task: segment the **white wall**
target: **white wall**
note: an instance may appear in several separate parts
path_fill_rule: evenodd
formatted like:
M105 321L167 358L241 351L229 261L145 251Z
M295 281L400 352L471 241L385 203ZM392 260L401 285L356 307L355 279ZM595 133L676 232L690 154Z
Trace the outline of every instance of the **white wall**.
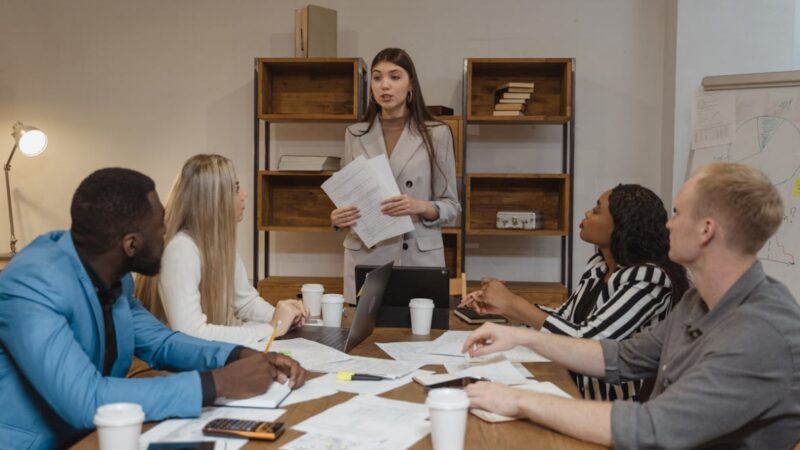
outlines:
M5 0L0 23L0 133L18 119L45 129L51 140L47 152L34 160L16 156L12 173L18 234L23 246L44 230L69 226L68 204L76 184L93 169L113 165L132 167L153 176L163 199L178 168L187 157L198 152L220 152L235 160L243 186L252 186L252 60L258 56L292 56L293 10L308 1L240 0L223 2L210 0L75 0L68 2L37 0ZM377 51L386 46L402 46L414 57L428 103L461 107L461 83L464 57L573 57L577 58L575 224L603 191L620 182L638 182L659 191L662 186L661 160L664 51L670 0L542 0L538 1L418 0L400 2L339 0L315 2L339 10L339 56L361 56L368 62ZM533 171L557 169L560 132L556 127L478 127L470 128L469 171ZM500 275L510 280L541 276L556 280L557 240L529 239L483 238L469 252L469 276ZM333 235L282 234L274 243L272 274L339 275L342 249ZM308 147L339 152L344 125L283 125L272 128L276 153ZM239 249L249 267L251 260L252 217L248 214L240 228ZM575 253L575 273L579 273L592 248L578 241ZM0 236L8 235L7 224L1 221ZM532 263L530 255L545 255Z
M771 0L767 1L749 0L678 0L675 83L674 136L674 152L672 189L675 194L686 177L689 155L692 95L700 87L703 76L790 70L799 68L800 60L795 55L800 49L795 43L798 38L796 28L800 23L796 21L797 0Z

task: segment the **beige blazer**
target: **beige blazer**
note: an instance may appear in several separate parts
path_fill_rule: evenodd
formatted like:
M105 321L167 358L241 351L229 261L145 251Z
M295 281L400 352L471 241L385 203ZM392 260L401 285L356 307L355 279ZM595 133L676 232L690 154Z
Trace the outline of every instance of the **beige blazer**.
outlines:
M355 300L354 274L356 265L376 265L394 261L395 265L445 267L441 225L454 222L462 211L457 194L453 140L449 127L437 122L429 122L429 126L435 157L444 174L435 169L431 180L429 157L422 137L407 123L389 159L390 165L400 192L415 198L433 202L439 208L439 219L430 222L417 216L411 216L414 226L414 231L378 243L372 248L367 248L353 231L349 231L344 240L344 296L352 304ZM345 133L345 150L342 161L342 167L362 154L368 158L387 153L380 121L377 117L372 128L367 134L359 136L369 125L364 122L351 125Z

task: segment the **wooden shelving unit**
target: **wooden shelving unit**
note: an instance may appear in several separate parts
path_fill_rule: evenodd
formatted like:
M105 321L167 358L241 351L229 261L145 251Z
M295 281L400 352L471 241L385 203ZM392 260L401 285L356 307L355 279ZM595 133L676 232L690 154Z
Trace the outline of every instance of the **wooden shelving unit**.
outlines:
M333 239L343 239L343 234L331 232L329 213L335 207L320 186L333 172L302 172L269 170L270 123L322 122L357 122L363 117L367 89L366 66L361 58L257 58L255 73L256 86L255 101L255 185L256 199L254 237L254 279L260 292L271 300L294 297L303 283L322 283L328 292L342 292L342 277L274 276L269 275L269 232L329 232ZM462 271L463 231L460 227L443 228L446 265L454 276ZM453 135L457 173L461 173L463 164L462 135L463 119L459 116L441 116L440 120L450 127ZM259 251L263 248L265 258L263 273L259 271ZM262 145L266 156L263 169L260 149ZM265 122L265 134L259 133L261 121ZM259 244L263 233L263 247Z
M560 173L468 173L464 169L464 246L471 236L485 235L496 236L532 236L545 238L556 237L561 239L561 282L543 282L535 280L509 283L512 290L533 302L556 306L565 300L572 286L572 228L574 153L574 60L570 58L467 58L464 64L464 130L470 124L485 124L556 125L562 127L562 165ZM507 82L534 82L534 92L527 104L524 116L493 117L496 89ZM544 218L543 228L535 230L496 229L496 216L498 211L534 211L542 213ZM464 131L464 164L468 156L468 138ZM470 281L469 286L477 289L478 281Z
M257 99L258 118L268 122L321 122L325 121L344 122L357 122L364 112L364 87L366 68L364 61L359 58L259 58L257 62L257 83L259 91Z

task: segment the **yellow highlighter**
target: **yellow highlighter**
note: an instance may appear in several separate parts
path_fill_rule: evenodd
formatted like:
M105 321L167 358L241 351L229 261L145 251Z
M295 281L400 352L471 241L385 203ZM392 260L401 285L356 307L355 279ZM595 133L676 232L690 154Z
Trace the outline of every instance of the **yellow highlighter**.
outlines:
M376 381L385 380L386 378L380 376L367 374L356 374L358 373L339 371L341 372L337 372L337 380L342 381Z

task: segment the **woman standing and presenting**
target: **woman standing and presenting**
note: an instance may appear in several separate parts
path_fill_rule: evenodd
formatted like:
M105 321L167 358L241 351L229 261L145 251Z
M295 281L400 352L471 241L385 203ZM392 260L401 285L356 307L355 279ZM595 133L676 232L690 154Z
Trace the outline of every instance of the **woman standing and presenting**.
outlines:
M355 302L354 272L356 265L376 265L394 261L395 265L445 267L441 226L451 221L460 214L461 208L457 197L453 140L449 128L431 115L426 107L415 68L410 56L403 49L387 48L377 54L371 63L371 85L369 102L365 121L348 127L345 137L345 150L342 162L343 166L359 156L370 158L383 154L387 156L401 194L383 200L382 213L391 216L410 216L414 225L414 231L381 242L368 249L351 229L344 240L344 295L348 302ZM331 221L336 229L353 226L359 220L359 209L353 205L332 210Z
M278 302L277 309L261 298L248 280L243 262L236 251L236 226L243 218L247 193L240 186L232 162L223 156L200 154L187 160L173 185L165 207L166 244L161 261L161 274L153 277L138 277L136 284L136 295L152 313L175 330L204 339L230 342L261 350L265 347L274 329L277 336L283 335L292 326L301 324L308 314L304 305L295 299Z

